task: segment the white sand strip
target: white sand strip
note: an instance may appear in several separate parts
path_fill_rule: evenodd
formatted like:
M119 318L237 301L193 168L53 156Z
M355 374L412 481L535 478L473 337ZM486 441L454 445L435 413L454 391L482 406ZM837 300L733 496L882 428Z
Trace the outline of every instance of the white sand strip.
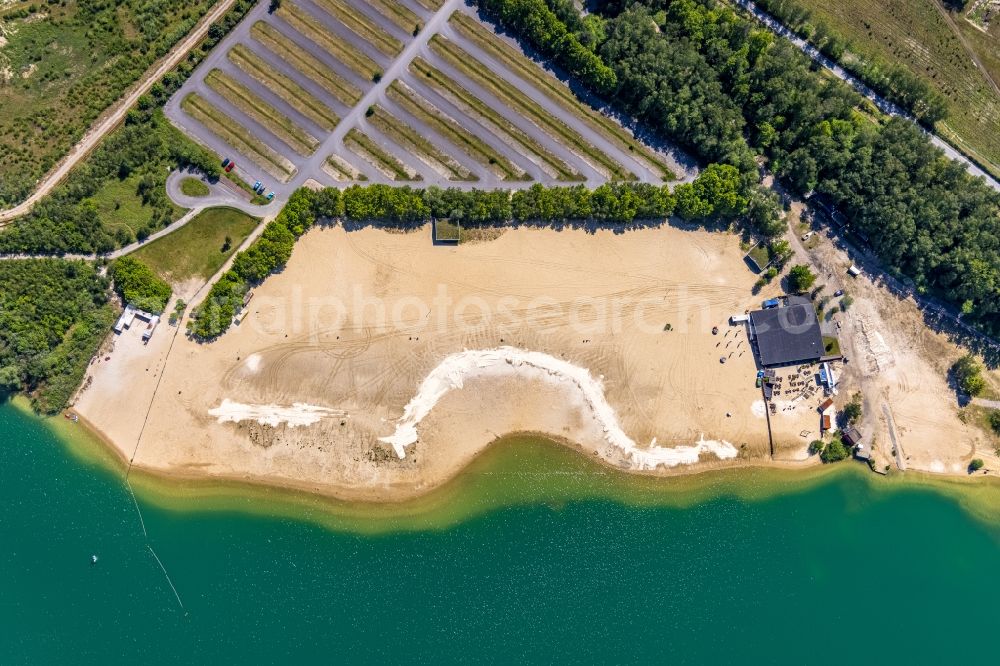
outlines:
M448 356L423 380L416 395L407 404L393 434L379 440L392 445L400 458L405 457L405 447L417 441L417 425L423 420L446 393L454 389L461 389L466 378L493 377L501 375L513 375L530 378L539 378L556 384L567 384L581 395L605 434L606 441L625 453L635 469L652 469L661 465L669 467L697 462L702 453L711 452L721 459L736 458L737 449L728 442L703 439L693 446L661 447L655 445L655 439L648 448L640 448L620 427L614 410L606 400L602 382L592 376L588 370L547 354L506 347L485 350L468 350Z
M230 422L253 421L275 427L285 422L289 427L307 426L329 417L341 417L347 414L342 411L301 403L294 403L289 407L271 404L267 405L254 405L239 403L225 398L219 407L208 410L209 415L217 417L220 423Z

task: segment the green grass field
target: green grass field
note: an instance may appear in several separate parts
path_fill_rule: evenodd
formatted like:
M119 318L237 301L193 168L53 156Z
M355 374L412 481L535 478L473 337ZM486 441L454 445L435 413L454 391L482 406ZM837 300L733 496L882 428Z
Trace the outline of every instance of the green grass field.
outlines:
M287 21L291 27L335 57L353 71L366 80L372 80L382 73L381 67L373 60L350 44L330 33L324 25L303 10L291 4L283 4L277 12L279 16Z
M527 154L535 156L555 178L565 181L581 181L585 178L572 167L548 151L532 138L513 124L476 96L452 79L427 63L424 59L417 57L411 62L411 70L420 76L422 81L471 114L477 116L496 128L525 150Z
M251 29L251 35L280 57L304 76L312 80L348 107L355 105L362 95L359 89L298 45L287 38L272 27L260 20Z
M849 57L853 54L865 59L875 58L885 62L901 64L942 93L948 101L948 117L938 124L938 131L1000 176L1000 95L983 72L973 62L973 54L979 57L996 82L1000 84L1000 26L994 26L985 34L973 26L959 13L952 13L950 23L935 0L843 0L839 2L827 2L823 0L795 0L798 4L812 11L812 24L822 21L850 42Z
M675 180L676 176L663 159L647 146L633 137L626 129L610 118L579 100L567 85L529 59L516 49L492 33L477 20L457 10L449 19L450 24L463 36L508 68L513 73L532 85L576 118L580 119L610 142L617 145L625 152L632 154L665 181Z
M277 93L297 111L323 129L329 131L333 129L339 121L338 116L321 101L304 89L296 82L272 68L256 54L241 44L236 44L227 55L228 59L259 83Z
M761 271L765 271L771 260L771 255L770 251L766 245L759 244L746 253L757 265Z
M210 192L209 187L202 181L196 178L191 177L187 177L182 179L180 186L182 193L188 196L197 197L202 197L207 196Z
M137 173L123 180L113 179L106 181L90 199L96 206L102 223L106 228L113 229L120 226L127 227L133 234L148 224L153 217L155 209L143 201L137 190L142 176ZM172 205L173 211L172 220L183 216L183 209Z
M181 228L144 246L132 254L169 282L177 283L193 278L209 279L235 251L257 225L258 220L237 210L228 208L211 208L203 211ZM226 243L227 236L230 240L227 248Z
M53 166L107 107L114 103L152 64L188 33L214 0L120 0L116 2L65 2L0 3L0 34L3 38L0 48L0 205L23 199L40 176ZM4 20L13 10L29 10L27 16Z
M364 40L386 55L395 56L402 50L403 44L397 39L383 30L364 13L351 7L348 3L341 0L315 0L317 4Z

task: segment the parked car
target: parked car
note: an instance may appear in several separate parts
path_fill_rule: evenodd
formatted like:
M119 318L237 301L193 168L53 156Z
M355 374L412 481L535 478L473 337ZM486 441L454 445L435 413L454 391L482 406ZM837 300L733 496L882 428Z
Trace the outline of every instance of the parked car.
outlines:
M261 185L261 183L258 179L258 181L255 181L252 187L252 188L254 192L258 192Z
M276 194L272 191L266 197L268 201L272 201L274 199L275 195Z
M838 290L834 292L834 296L837 297L843 296L844 295L844 291L842 290Z
M809 231L801 236L801 241L805 242L806 241L807 241L812 237L814 233L813 231Z
M230 158L226 157L222 162L221 166L224 168L228 166L231 162Z
M234 161L230 161L228 165L225 168L225 172L229 173L233 170L236 165Z

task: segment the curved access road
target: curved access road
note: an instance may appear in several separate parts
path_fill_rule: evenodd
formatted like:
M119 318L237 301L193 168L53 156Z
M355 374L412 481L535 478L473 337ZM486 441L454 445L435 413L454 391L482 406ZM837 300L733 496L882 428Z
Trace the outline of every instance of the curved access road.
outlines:
M248 195L225 179L221 179L217 182L208 181L197 172L182 170L174 170L168 176L166 182L166 191L169 198L178 205L184 208L193 208L226 207L233 208L257 218L268 217L277 213L282 205L277 199L265 205L250 203ZM181 188L181 183L186 178L195 178L204 183L209 189L209 195L195 197L184 194Z
M129 92L99 118L84 136L50 172L44 176L32 194L18 205L0 212L0 227L29 212L35 203L45 196L84 158L89 154L104 137L122 121L130 108L165 74L179 63L203 38L212 24L221 17L234 4L235 0L221 0L205 15L192 31L134 85Z
M897 105L879 95L864 83L796 34L775 18L758 7L750 0L731 0L736 4L748 11L758 20L774 32L790 41L813 60L828 70L838 78L850 84L853 88L873 102L882 112L892 116L904 117L913 120L912 116ZM971 160L945 140L921 127L921 129L933 144L942 150L948 158L961 162L971 174L982 178L986 184L995 190L1000 191L1000 183Z

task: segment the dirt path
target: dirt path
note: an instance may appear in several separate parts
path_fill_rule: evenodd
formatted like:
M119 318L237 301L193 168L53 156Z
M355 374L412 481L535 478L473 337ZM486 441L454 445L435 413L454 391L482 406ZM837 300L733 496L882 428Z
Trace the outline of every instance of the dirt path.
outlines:
M940 0L933 0L933 4L948 25L950 30L961 44L966 53L987 81L998 95L1000 95L1000 87L990 74L988 70L983 64L975 51L970 45L953 19L950 12L945 8Z
M33 193L20 204L0 212L0 227L29 212L35 203L45 196L83 159L90 153L103 138L123 120L127 112L161 77L178 64L205 35L212 24L221 17L234 4L235 0L220 0L202 19L195 28L133 86L130 91L100 117L84 136L52 170L44 176Z

